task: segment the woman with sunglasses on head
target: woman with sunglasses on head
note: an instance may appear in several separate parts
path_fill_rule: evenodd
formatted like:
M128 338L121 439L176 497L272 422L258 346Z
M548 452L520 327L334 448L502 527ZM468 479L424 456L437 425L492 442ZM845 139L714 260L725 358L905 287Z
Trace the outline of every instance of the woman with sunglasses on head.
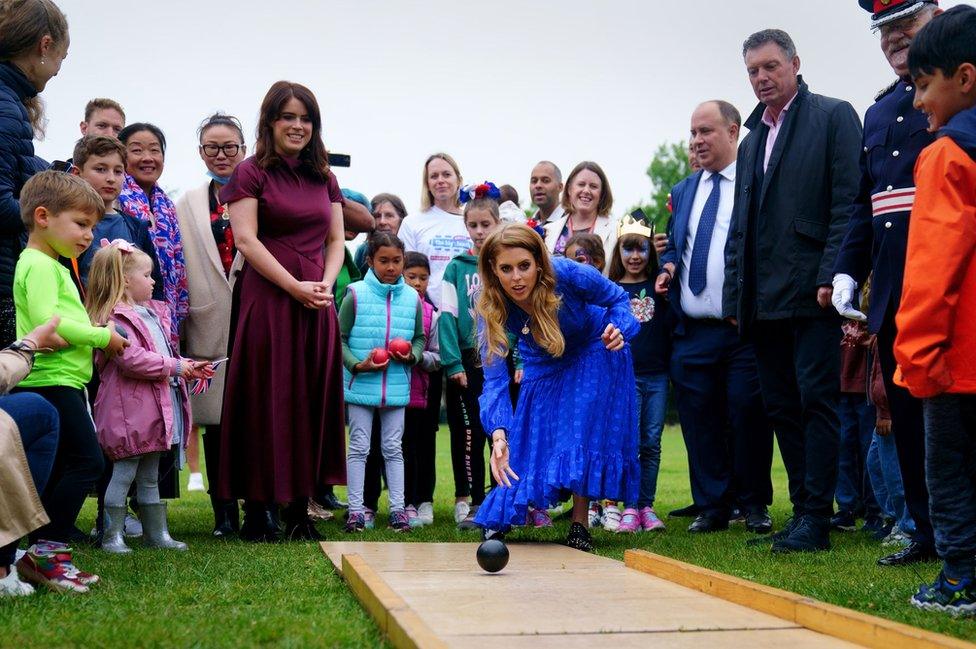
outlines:
M242 261L238 255L226 205L219 200L219 191L229 180L237 166L247 155L241 123L235 117L218 112L206 118L198 130L198 152L207 169L208 181L183 195L175 205L183 242L189 300L189 312L184 324L183 337L186 350L202 359L217 360L227 355L233 286ZM190 433L190 445L196 440L197 427L204 427L203 443L215 522L213 535L221 539L237 532L239 525L238 507L235 499L220 499L215 496L218 479L221 410L224 390L225 366L219 365L209 388L205 393L191 395L193 423ZM194 449L187 448L192 465Z

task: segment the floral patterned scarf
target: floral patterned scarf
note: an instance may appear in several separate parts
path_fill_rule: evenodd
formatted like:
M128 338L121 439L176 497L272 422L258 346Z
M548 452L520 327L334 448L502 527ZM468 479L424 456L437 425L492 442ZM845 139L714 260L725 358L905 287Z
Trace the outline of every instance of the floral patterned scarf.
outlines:
M118 201L122 212L148 223L153 237L163 277L165 297L171 312L172 322L171 338L174 342L174 349L178 349L179 333L180 327L188 312L188 295L183 246L174 204L158 185L154 186L150 198L130 175L126 173L124 182Z

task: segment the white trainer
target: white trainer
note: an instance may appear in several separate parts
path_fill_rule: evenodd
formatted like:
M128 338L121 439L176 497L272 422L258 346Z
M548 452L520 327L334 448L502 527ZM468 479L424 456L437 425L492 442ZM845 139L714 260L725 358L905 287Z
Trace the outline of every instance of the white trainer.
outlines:
M608 531L615 532L619 529L621 521L621 512L616 504L609 504L604 507L603 514L603 528Z
M454 517L456 524L459 524L466 519L470 511L470 504L466 501L460 501L455 504L454 511Z
M191 473L188 480L187 487L187 491L191 492L198 491L205 491L202 473Z
M8 575L0 580L0 598L5 597L27 596L33 594L35 591L32 585L21 580L20 579L15 565L10 565Z
M434 511L432 502L422 502L417 509L417 518L419 525L423 526L432 524L434 519Z

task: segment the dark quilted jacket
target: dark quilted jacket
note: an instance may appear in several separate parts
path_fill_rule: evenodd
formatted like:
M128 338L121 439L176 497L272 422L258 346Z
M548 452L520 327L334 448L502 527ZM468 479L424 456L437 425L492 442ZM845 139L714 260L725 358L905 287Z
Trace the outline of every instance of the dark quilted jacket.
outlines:
M23 247L23 238L25 231L20 215L19 196L21 188L32 175L47 168L48 164L34 154L33 131L23 102L38 93L25 76L8 62L0 62L0 298L12 296L13 275L16 262Z

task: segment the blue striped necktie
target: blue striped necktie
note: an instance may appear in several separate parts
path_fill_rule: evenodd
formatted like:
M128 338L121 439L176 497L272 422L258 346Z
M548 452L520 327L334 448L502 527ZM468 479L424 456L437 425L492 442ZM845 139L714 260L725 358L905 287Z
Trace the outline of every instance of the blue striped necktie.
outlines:
M689 287L694 295L698 295L705 289L707 276L707 266L712 234L717 216L720 198L720 190L721 176L718 172L711 176L713 187L703 208L694 239L694 247L689 269Z

